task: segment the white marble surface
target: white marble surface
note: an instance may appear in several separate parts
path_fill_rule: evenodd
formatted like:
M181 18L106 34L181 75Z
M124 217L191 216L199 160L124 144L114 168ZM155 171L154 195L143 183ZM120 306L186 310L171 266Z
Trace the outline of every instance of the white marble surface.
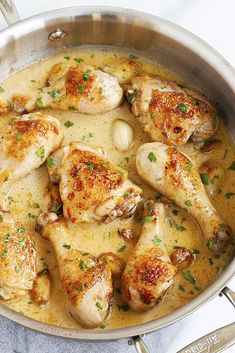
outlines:
M137 0L133 1L119 0L114 1L104 0L49 0L42 0L38 1L32 0L14 0L22 18L38 13L62 7L80 5L109 5L136 9L160 16L178 24L194 33L206 41L225 57L235 67L235 47L234 43L235 33L235 0ZM174 353L197 338L213 330L235 321L235 311L225 297L216 297L192 315L168 327L145 336L145 341L151 353ZM135 353L134 347L128 345L126 340L108 343L87 343L71 341L43 335L24 328L0 316L0 353L94 353L102 351L104 353ZM0 16L0 30L7 26ZM226 353L235 352L235 346L226 349ZM235 280L231 280L230 287L235 291Z

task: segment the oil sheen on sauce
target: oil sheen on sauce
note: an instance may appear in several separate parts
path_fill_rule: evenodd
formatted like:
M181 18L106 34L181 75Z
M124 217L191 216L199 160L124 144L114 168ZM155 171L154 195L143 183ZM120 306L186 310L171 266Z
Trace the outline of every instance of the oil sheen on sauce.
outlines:
M165 315L182 306L197 296L216 279L232 258L232 245L230 245L218 256L213 255L205 246L197 224L182 210L174 206L169 206L165 227L165 243L170 255L176 247L181 246L198 250L197 258L189 270L197 281L193 284L187 281L180 272L176 276L172 287L168 291L160 303L151 310L145 313L136 313L130 310L123 310L123 303L119 288L121 282L114 280L114 301L110 317L105 323L105 329L120 328L143 323ZM79 324L72 318L66 307L63 291L60 284L58 267L54 251L48 242L44 240L34 230L35 218L42 209L47 210L48 198L46 188L48 181L48 176L45 164L18 182L13 188L8 198L9 208L14 218L24 224L28 229L35 241L37 254L37 267L38 271L48 267L51 275L51 300L47 305L39 307L32 303L28 295L19 300L5 302L9 307L25 315L40 321L63 327L80 328ZM143 197L156 199L157 193L142 182L136 171L135 162L136 151L140 145L150 141L148 135L144 133L131 114L128 104L124 102L118 109L101 115L85 115L74 112L47 111L59 119L64 133L64 145L70 141L79 141L96 146L102 146L109 160L126 170L130 179L140 186L144 190ZM58 54L24 69L10 77L3 84L6 98L17 92L26 94L33 89L42 87L50 67L56 63L66 60L73 60L78 57L84 59L85 64L103 67L109 64L119 63L123 61L122 53L83 48ZM194 159L199 167L208 160L214 161L223 167L226 172L226 183L222 183L219 191L211 197L211 201L229 226L235 231L235 217L231 217L235 208L235 196L226 197L227 193L235 192L235 171L227 169L235 159L235 149L226 127L222 121L215 137L222 142L209 154L205 155L201 154L196 144L191 142L180 148ZM132 229L138 238L141 231L141 225L131 219L121 219L106 225L98 223L70 225L69 227L79 248L84 251L98 255L103 252L111 251L118 254L126 263L134 245L125 242L119 235L118 230L123 228ZM116 119L122 119L128 122L134 130L134 145L129 152L119 152L113 146L111 136L111 124ZM162 75L167 78L175 79L173 75L165 71L156 64L142 59L143 71ZM74 124L69 128L64 125L68 120ZM1 129L7 116L0 119ZM117 252L123 245L127 245L123 252Z

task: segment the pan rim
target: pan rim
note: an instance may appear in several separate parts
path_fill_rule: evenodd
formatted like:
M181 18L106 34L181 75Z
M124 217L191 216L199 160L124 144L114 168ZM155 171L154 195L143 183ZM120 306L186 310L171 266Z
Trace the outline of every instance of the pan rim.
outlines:
M159 17L139 11L119 7L105 6L75 6L46 12L32 16L26 19L22 20L0 32L0 38L3 37L3 46L7 45L7 39L11 38L13 33L16 37L27 33L34 28L42 28L44 21L73 17L84 15L90 15L95 13L102 14L126 15L127 20L132 21L137 20L146 27L149 26L155 31L171 38L178 42L180 37L180 42L194 52L197 47L197 53L220 74L229 86L235 91L235 70L218 52L194 34L171 22ZM86 341L100 341L122 339L151 332L169 325L189 315L202 306L218 294L234 275L235 263L234 258L221 275L204 291L197 297L182 307L163 317L141 324L124 328L109 330L91 330L63 328L58 326L50 325L22 315L12 310L2 303L0 303L0 314L9 319L23 326L42 333L72 339L78 339Z

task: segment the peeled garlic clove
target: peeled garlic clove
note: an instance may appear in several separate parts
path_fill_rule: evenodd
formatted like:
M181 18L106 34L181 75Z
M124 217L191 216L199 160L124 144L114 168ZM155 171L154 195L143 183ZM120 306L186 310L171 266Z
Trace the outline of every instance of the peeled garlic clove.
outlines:
M133 130L130 126L129 124L122 120L118 119L113 122L112 127L112 135L113 143L116 149L120 151L126 151L130 149L133 145L133 141L134 135Z

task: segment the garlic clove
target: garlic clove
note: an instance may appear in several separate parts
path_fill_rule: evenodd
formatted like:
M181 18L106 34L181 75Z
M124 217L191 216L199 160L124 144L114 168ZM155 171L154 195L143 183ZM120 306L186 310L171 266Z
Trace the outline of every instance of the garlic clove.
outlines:
M132 127L126 122L120 119L114 120L112 126L112 137L113 143L115 147L118 151L124 151L122 152L129 150L133 146L134 134Z

